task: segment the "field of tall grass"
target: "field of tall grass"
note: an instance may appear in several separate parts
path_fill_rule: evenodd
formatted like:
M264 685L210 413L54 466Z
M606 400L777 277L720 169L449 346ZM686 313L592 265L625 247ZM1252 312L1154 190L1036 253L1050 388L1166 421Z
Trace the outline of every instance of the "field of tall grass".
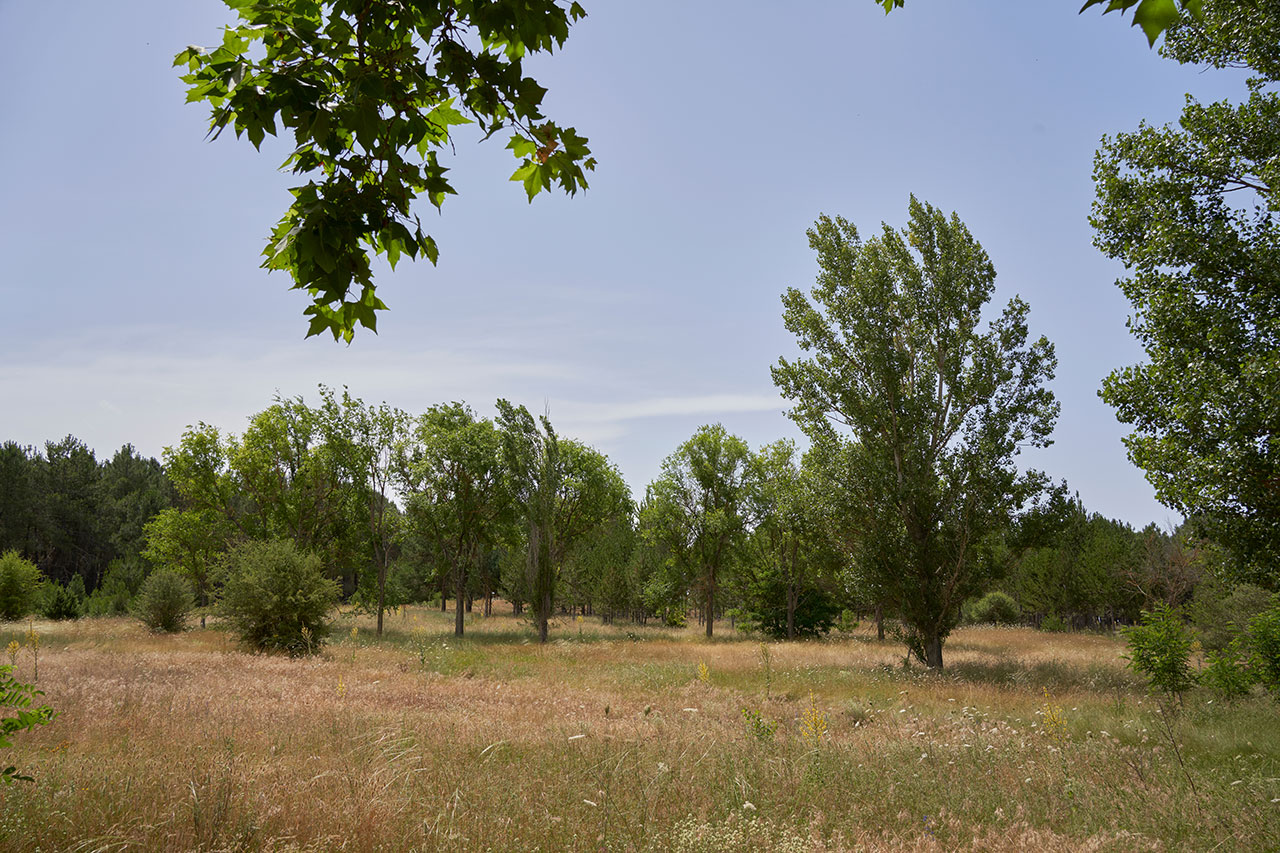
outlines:
M0 757L36 779L0 791L0 849L17 851L232 850L1039 851L1280 850L1280 703L1258 696L1228 707L1197 691L1175 715L1163 711L1124 664L1122 640L1102 635L1041 634L1027 629L964 628L949 639L942 675L904 666L901 648L862 631L819 642L767 643L735 635L704 642L699 633L565 619L545 647L532 642L530 626L511 616L470 617L464 641L451 636L452 615L416 608L390 617L385 637L375 640L369 618L344 615L323 655L299 659L243 653L218 627L156 637L126 618L0 626L0 646L38 633L38 685L60 715ZM18 676L30 681L37 661L26 646L16 656Z

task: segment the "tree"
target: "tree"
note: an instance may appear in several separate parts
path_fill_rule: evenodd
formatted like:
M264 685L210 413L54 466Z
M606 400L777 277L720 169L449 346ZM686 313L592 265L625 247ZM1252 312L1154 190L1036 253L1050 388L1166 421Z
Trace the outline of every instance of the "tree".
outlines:
M798 633L813 634L827 631L839 610L829 584L839 564L827 532L811 464L798 464L795 445L791 440L779 440L760 449L750 460L750 515L755 523L748 540L749 559L742 561L748 589L747 607L766 632L793 640Z
M346 472L345 476L352 488L352 497L365 521L368 546L374 568L377 590L377 637L382 635L388 576L394 539L398 532L400 515L392 500L391 490L394 482L396 458L410 439L410 418L404 411L386 405L368 406L344 390L340 402L330 389L321 386L322 403L320 413L326 443Z
M385 308L373 284L369 252L384 255L393 269L402 253L436 262L438 248L412 211L412 202L423 194L437 209L454 190L438 155L453 144L453 126L475 122L485 138L511 129L508 145L520 163L512 179L521 181L530 199L555 183L571 195L587 185L584 173L595 167L584 137L545 118L541 104L546 90L522 70L526 53L551 52L565 42L571 23L586 15L579 3L554 0L454 0L444 3L394 3L381 0L263 0L223 0L241 19L225 29L221 45L211 50L190 46L175 57L174 65L187 69L188 101L206 101L212 108L210 135L215 138L229 126L257 147L281 128L293 134L293 150L282 167L310 179L292 190L295 199L268 239L263 267L289 272L294 287L311 295L309 336L327 331L350 342L358 323L374 331L377 311Z
M645 533L665 554L665 568L679 579L669 585L682 590L696 588L702 598L706 637L712 638L717 592L723 580L722 573L730 566L746 534L747 477L750 453L746 442L717 425L703 426L662 463L662 474L649 487L645 509Z
M1206 5L1204 22L1172 31L1164 52L1176 60L1226 66L1246 64L1260 73L1248 83L1249 98L1242 104L1188 102L1177 128L1148 126L1104 140L1095 160L1096 198L1090 220L1096 231L1095 244L1106 254L1123 262L1129 274L1118 282L1135 309L1128 326L1146 350L1147 362L1115 371L1105 381L1101 395L1134 430L1125 440L1131 460L1145 471L1160 500L1194 520L1203 532L1235 552L1239 579L1280 586L1280 441L1280 291L1277 287L1280 260L1280 94L1266 86L1280 80L1275 44L1280 32L1280 13L1273 4L1218 1Z
M540 418L541 429L524 406L516 407L501 398L497 403L504 444L504 459L511 494L524 518L530 594L540 642L546 642L559 572L568 552L585 537L613 519L631 514L630 493L618 470L602 454L578 442L558 437L546 415Z
M452 571L455 586L455 636L463 636L468 579L485 545L493 543L511 503L502 463L502 439L491 420L478 417L463 403L432 406L414 425L415 443L397 459L397 475L406 499L408 520L436 544Z
M1104 14L1114 11L1126 11L1134 7L1133 26L1141 26L1149 41L1152 46L1160 35L1176 23L1183 13L1192 18L1201 17L1203 0L1085 0L1080 13L1094 6L1107 4L1103 11ZM875 0L889 13L895 8L903 8L906 0Z
M227 546L230 531L226 520L213 511L206 509L181 510L171 507L160 512L144 526L146 545L142 556L158 570L175 571L184 577L194 591L196 602L200 607L201 627L206 627L207 608L211 604L218 572L218 558Z
M823 216L808 233L820 270L811 300L794 287L783 294L785 324L811 358L779 361L772 374L782 393L796 403L790 415L817 444L841 447L848 494L844 523L854 535L858 568L886 593L904 622L911 649L932 668L942 668L942 642L959 618L960 605L982 580L984 540L1008 526L1010 512L1043 487L1043 475L1018 473L1013 461L1022 446L1046 446L1059 407L1043 383L1052 378L1055 361L1052 345L1044 338L1027 345L1027 305L1015 296L984 333L978 330L982 307L993 296L995 271L985 252L956 215L949 217L911 197L909 226L900 233L885 225L880 235L863 242L852 223Z

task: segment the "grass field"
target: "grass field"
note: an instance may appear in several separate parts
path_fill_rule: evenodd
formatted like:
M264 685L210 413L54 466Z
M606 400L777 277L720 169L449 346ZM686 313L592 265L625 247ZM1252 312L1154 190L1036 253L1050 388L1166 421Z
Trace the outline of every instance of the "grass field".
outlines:
M471 617L465 641L451 637L452 614L416 609L389 618L387 635L376 642L368 618L342 617L323 656L304 659L244 654L216 628L154 637L128 619L33 624L40 638L38 684L60 717L39 731L22 733L4 759L37 780L0 791L0 849L16 851L203 850L635 850L639 851L1280 850L1280 705L1260 696L1228 708L1194 692L1176 717L1166 718L1124 665L1122 641L1110 636L1041 634L1025 629L961 628L947 643L944 675L903 667L901 648L860 632L821 642L767 644L736 636L705 643L696 628L675 631L564 620L544 648L530 642L531 628L511 616ZM0 646L25 637L26 624L0 626ZM30 681L35 661L27 648L17 656L18 676Z

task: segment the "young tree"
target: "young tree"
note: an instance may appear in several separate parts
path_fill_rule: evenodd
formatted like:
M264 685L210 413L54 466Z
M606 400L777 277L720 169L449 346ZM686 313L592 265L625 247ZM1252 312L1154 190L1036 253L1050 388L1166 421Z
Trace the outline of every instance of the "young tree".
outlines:
M1178 128L1140 126L1137 131L1104 139L1095 161L1096 198L1090 220L1096 231L1095 244L1109 256L1123 261L1130 275L1118 283L1135 308L1129 326L1146 351L1148 361L1110 374L1100 394L1134 430L1125 440L1131 460L1145 471L1160 500L1195 520L1206 534L1235 552L1239 579L1280 586L1280 442L1280 309L1276 272L1280 251L1280 95L1271 84L1280 81L1280 64L1275 47L1280 31L1280 11L1275 4L1219 0L1205 4L1205 22L1173 31L1164 52L1178 61L1254 68L1246 102L1203 105L1189 99Z
M749 450L746 442L716 424L701 427L662 464L662 474L650 485L644 509L646 536L665 553L666 568L682 580L670 586L696 587L702 598L706 637L712 637L717 593L726 571L741 545L747 530L746 521Z
M414 444L404 449L397 459L397 475L402 491L406 494L408 523L417 526L425 536L435 542L451 568L455 585L455 636L463 636L466 598L470 572L477 563L484 545L493 543L511 503L502 462L502 438L491 420L478 417L462 402L433 406L419 418L413 429Z
M397 454L411 451L405 445L411 440L410 419L405 412L387 405L368 406L344 390L340 401L330 389L321 386L322 403L319 412L326 444L345 470L344 479L351 485L351 497L363 518L377 585L377 637L382 635L387 583L393 543L399 528L400 515L392 500Z
M511 129L508 146L521 164L511 179L521 181L530 199L554 183L570 194L587 187L585 172L595 167L584 137L547 119L541 111L545 89L523 72L524 55L551 51L565 42L571 23L586 15L579 3L556 0L455 0L445 3L395 3L378 0L262 1L224 0L241 22L224 30L222 44L210 50L192 46L178 54L173 64L187 69L188 101L207 101L212 108L211 137L230 127L257 145L281 128L293 134L293 149L283 166L310 179L292 190L295 200L269 238L263 267L289 272L294 287L311 295L309 336L327 331L350 342L357 323L373 330L383 303L375 294L369 251L385 256L393 268L402 253L435 261L439 250L410 208L422 194L438 209L453 190L437 155L453 146L452 126L475 122L485 138Z
M814 634L826 631L838 610L829 581L840 564L828 536L811 464L799 464L794 442L782 439L763 448L750 458L750 516L755 521L748 540L748 557L741 566L749 585L748 606L766 631L794 640L798 633Z
M1027 346L1026 304L1014 297L984 333L978 329L982 307L993 296L995 271L986 254L954 213L950 218L911 197L909 226L899 233L885 224L881 235L863 242L852 224L823 216L807 234L821 267L811 301L793 287L783 295L785 323L811 358L780 362L772 371L777 386L796 404L790 415L817 442L843 447L847 493L845 526L856 534L859 565L889 597L906 626L912 650L932 668L942 668L942 642L958 620L961 602L976 589L983 563L978 559L983 539L1007 526L1011 511L1042 487L1042 475L1018 473L1013 461L1022 445L1046 446L1059 406L1044 385L1056 366L1052 346L1044 337Z
M546 642L559 572L567 553L586 535L614 517L631 513L630 494L621 476L602 454L574 440L558 438L547 416L540 418L541 428L524 406L516 407L504 399L496 401L503 435L505 464L511 494L525 521L529 590L540 642Z
M200 610L201 628L206 626L207 608L211 604L217 579L218 557L226 549L230 536L229 526L224 518L211 510L203 509L181 510L172 507L162 510L144 526L146 544L142 556L158 570L170 570L178 572L190 583Z

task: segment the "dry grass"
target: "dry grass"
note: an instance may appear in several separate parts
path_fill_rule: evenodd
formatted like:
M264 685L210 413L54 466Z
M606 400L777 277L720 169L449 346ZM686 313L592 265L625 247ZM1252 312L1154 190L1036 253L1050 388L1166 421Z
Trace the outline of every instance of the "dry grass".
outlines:
M509 616L472 619L463 642L450 636L451 616L417 610L389 620L387 636L375 643L370 620L344 618L324 656L298 660L241 653L217 628L160 638L123 619L34 625L42 636L39 684L60 715L54 724L23 736L8 758L39 781L0 792L0 848L7 850L914 850L1275 850L1280 840L1280 730L1275 704L1261 699L1223 710L1196 696L1175 728L1185 748L1186 772L1162 740L1152 704L1125 670L1116 638L1000 629L961 629L948 644L946 674L903 668L901 649L862 633L828 642L770 644L769 695L758 641L726 638L705 644L695 629L676 631L564 621L544 648L530 643L528 628ZM829 726L815 750L800 735L810 692ZM780 725L772 738L755 734L743 719L743 706ZM1045 690L1065 722L1064 732L1044 734ZM20 674L31 676L25 651L18 659Z

